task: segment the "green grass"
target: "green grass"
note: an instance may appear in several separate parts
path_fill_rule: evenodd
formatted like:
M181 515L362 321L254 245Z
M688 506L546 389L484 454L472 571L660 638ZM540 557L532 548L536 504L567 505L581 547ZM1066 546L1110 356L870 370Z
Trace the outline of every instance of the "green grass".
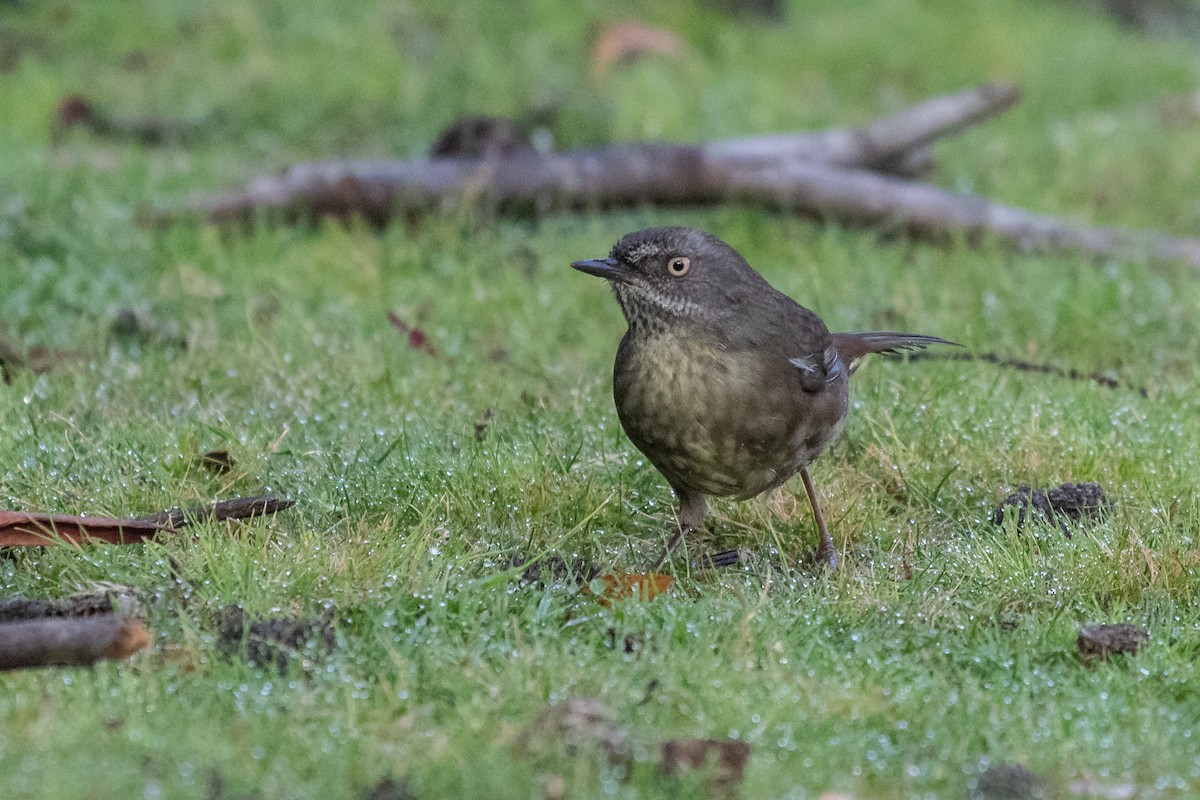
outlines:
M358 224L230 231L135 226L139 205L234 182L305 158L418 154L455 115L559 104L555 133L561 147L644 137L692 140L861 122L933 94L996 78L1020 82L1026 98L1016 111L939 147L938 183L1086 221L1192 234L1200 225L1200 125L1166 126L1156 109L1160 96L1196 90L1197 57L1188 42L1146 40L1074 5L1022 1L798 3L781 23L733 21L694 4L539 3L39 3L7 6L0 17L0 108L0 333L23 344L67 348L80 356L43 376L21 371L0 393L0 507L126 515L271 489L298 502L271 522L210 526L145 547L26 550L0 556L1 594L55 597L113 581L146 593L155 647L126 663L0 675L0 798L360 798L382 778L405 780L417 797L539 797L561 776L571 796L686 796L696 785L659 778L653 762L658 742L677 737L738 737L753 744L743 797L962 797L988 762L1025 763L1060 797L1074 780L1136 785L1140 797L1190 797L1200 789L1200 707L1196 703L1200 569L1200 281L1186 267L909 243L750 209L651 209L520 223L449 214L375 231ZM566 268L571 259L603 255L622 232L660 223L702 226L733 243L774 283L841 329L884 327L944 335L971 347L1113 376L1150 394L960 362L869 363L854 377L854 411L842 440L813 467L846 564L831 576L790 568L816 541L799 484L772 500L716 504L710 544L774 555L745 569L685 576L656 601L603 608L572 585L525 585L508 565L513 555L581 557L618 572L643 570L661 544L674 503L664 482L622 435L609 394L611 360L624 323L603 286ZM256 614L333 615L339 648L280 674L219 655L211 617L229 602ZM524 753L519 741L544 705L574 695L601 696L631 736L635 765L624 779L592 754ZM59 97L79 90L118 114L188 116L221 107L224 121L198 143L151 149L74 132L52 145L49 121ZM1116 504L1108 520L1068 540L1049 527L1024 535L990 523L991 508L1016 485L1098 480ZM585 42L592 24L627 16L677 30L691 47L684 60L652 59L591 79ZM1080 624L1134 621L1153 637L1139 655L1088 666L1074 654ZM123 307L155 319L170 335L137 340L110 331ZM411 349L385 318L389 309L428 332L438 356ZM202 469L200 453L228 449L238 466L226 477ZM494 416L481 442L474 427L489 408Z

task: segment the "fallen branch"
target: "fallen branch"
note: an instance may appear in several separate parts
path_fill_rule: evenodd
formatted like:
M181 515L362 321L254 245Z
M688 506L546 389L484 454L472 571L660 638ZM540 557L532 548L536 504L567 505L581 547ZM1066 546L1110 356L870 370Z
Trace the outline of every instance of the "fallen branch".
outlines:
M51 617L81 617L115 613L130 614L141 604L132 587L114 586L105 590L79 594L53 600L16 597L0 599L0 623Z
M153 538L162 532L175 530L195 522L218 521L229 519L243 519L276 513L292 506L294 501L267 495L215 502L188 509L176 508L134 519L123 519L24 512L0 511L0 547L25 546L42 546L66 541L76 543L96 540L114 544L131 544Z
M124 659L151 643L152 638L148 629L138 620L111 613L84 617L46 618L0 624L0 671L34 667L89 665L104 659Z
M474 158L315 162L296 165L277 175L258 177L243 189L204 195L177 209L150 211L144 218L161 223L197 217L220 223L249 221L261 215L291 219L359 215L380 224L395 216L466 204L513 214L645 204L703 204L737 201L783 208L848 223L898 228L913 236L941 239L965 236L970 242L991 237L1023 251L1073 251L1101 257L1140 256L1159 261L1179 261L1200 269L1200 239L1086 226L883 173L889 170L902 173L928 157L928 143L1009 108L1019 96L1012 86L988 85L965 92L937 97L861 128L727 140L700 144L638 143L548 155L529 152Z
M278 513L294 505L294 501L269 495L257 496L220 501L187 509L175 508L138 518L138 522L158 525L166 529L177 529L193 523L234 519L245 519Z
M556 154L520 153L474 158L315 162L295 165L278 174L255 178L243 189L201 195L178 208L143 212L144 221L166 223L194 217L220 223L249 221L262 214L278 214L290 219L359 215L379 224L397 215L470 203L509 213L659 203L711 203L729 199L731 179L737 175L814 162L907 174L929 166L928 144L1012 107L1020 96L1015 86L990 84L956 94L934 98L860 128L734 139L698 144L636 143Z
M990 237L1012 245L1024 252L1073 251L1101 257L1140 256L1159 261L1178 261L1200 269L1200 239L1173 236L1155 231L1129 231L1112 228L1077 226L1058 218L992 202L980 196L948 191L929 184L908 181L862 170L848 170L815 163L793 163L776 169L731 175L728 187L730 196L768 203L850 223L894 226L916 236L939 238L966 237L972 241Z

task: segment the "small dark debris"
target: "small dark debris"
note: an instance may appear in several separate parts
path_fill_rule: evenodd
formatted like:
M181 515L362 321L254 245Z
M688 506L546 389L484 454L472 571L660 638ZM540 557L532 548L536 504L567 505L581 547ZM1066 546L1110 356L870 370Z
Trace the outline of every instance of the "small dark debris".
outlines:
M417 800L417 797L411 789L408 780L397 781L388 777L361 793L362 800Z
M993 522L997 525L1002 525L1011 507L1017 512L1017 528L1021 530L1025 528L1032 515L1031 509L1037 512L1048 522L1057 526L1068 539L1071 535L1070 525L1099 519L1108 511L1108 502L1102 488L1095 482L1073 484L1065 483L1055 489L1045 490L1035 490L1023 484L1000 503L993 513Z
M92 123L96 114L94 106L90 100L80 94L67 94L60 100L57 111L57 124L62 127L68 127L76 125L88 125Z
M1045 797L1045 793L1037 777L1024 766L1016 763L999 763L988 767L981 773L971 794L972 800L1037 800Z
M434 158L454 157L481 158L492 156L510 156L526 152L535 152L529 136L520 124L510 119L483 115L468 115L457 119L441 131L430 149L430 156Z
M1144 34L1163 39L1195 38L1200 35L1200 17L1194 5L1186 0L1084 0L1087 4L1097 6L1124 26Z
M55 600L32 599L19 597L0 599L0 622L6 622L53 617L85 617L116 612L131 613L140 604L131 587L121 587L104 591L79 594Z
M389 311L387 317L392 326L407 336L408 345L410 349L422 350L427 354L434 357L438 356L438 351L422 328L415 325L410 325L402 320L395 312Z
M121 69L132 72L139 72L147 70L150 66L150 59L146 51L140 48L136 48L123 54L120 60Z
M742 559L742 555L739 550L735 549L705 555L699 558L696 565L698 569L714 569L738 565Z
M494 412L491 408L487 408L475 423L474 428L475 437L476 441L481 443L486 439L487 433L491 423L494 418Z
M644 634L635 632L626 634L618 640L617 628L609 627L606 631L608 648L614 650L620 649L624 654L638 654L643 652L649 647L650 651L658 650L652 640L647 645L647 639Z
M706 4L730 16L748 19L759 19L774 22L782 21L785 17L786 5L782 0L706 0Z
M52 347L34 346L26 348L0 336L0 381L9 386L18 371L27 369L36 374L44 374L66 364L83 360L83 355L77 352Z
M581 558L569 561L558 555L552 555L532 561L524 556L514 556L506 569L523 568L519 578L522 582L536 585L542 588L552 585L586 585L599 576L601 571L597 564Z
M240 654L251 664L262 667L273 666L281 672L285 672L291 659L300 656L323 656L333 651L337 642L330 619L304 619L282 618L248 619L242 608L236 605L228 605L218 613L216 621L219 649L228 655Z
M223 475L229 473L236 467L236 461L227 450L215 450L204 453L201 457L201 465L206 469L218 475Z
M147 145L156 145L185 142L210 129L223 120L220 111L213 111L203 116L189 119L175 119L151 116L145 117L123 117L111 114L86 97L80 94L67 94L60 101L53 120L52 135L57 141L68 128L82 127L95 134L113 139L135 141Z
M206 786L206 800L260 800L261 796L253 791L247 791L235 793L227 789L224 777L214 769L208 775Z
M1116 624L1103 624L1083 627L1078 635L1077 644L1080 654L1087 657L1095 657L1106 660L1110 655L1122 653L1134 654L1144 645L1149 642L1149 632L1135 625L1124 623Z
M741 782L751 751L751 746L742 740L698 739L672 740L663 742L660 749L660 770L663 775L673 775L693 770L706 769L711 770L712 789L725 793L730 792Z
M119 309L109 326L110 332L116 339L143 344L160 344L185 350L187 349L187 341L177 321L171 320L161 322L132 308Z
M615 714L599 699L588 697L569 697L542 710L518 739L518 749L527 755L540 756L564 751L570 757L597 750L604 754L610 766L624 765L628 767L632 760L627 731L616 723Z

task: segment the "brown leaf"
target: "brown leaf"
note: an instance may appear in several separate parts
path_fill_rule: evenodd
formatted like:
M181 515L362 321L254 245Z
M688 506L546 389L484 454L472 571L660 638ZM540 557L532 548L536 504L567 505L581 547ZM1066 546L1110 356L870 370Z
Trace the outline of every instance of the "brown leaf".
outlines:
M738 740L706 739L687 739L683 740L672 740L662 743L660 750L660 770L663 775L672 775L694 770L705 770L710 772L712 789L722 793L730 793L742 780L751 750L749 743Z
M134 544L152 538L161 531L178 529L194 521L241 519L276 513L291 506L293 501L266 495L222 501L185 510L177 508L135 519L125 519L26 512L0 511L0 547L25 546L43 546L64 542L102 541L114 544Z
M40 546L64 542L82 543L91 539L116 544L138 543L151 538L166 528L156 523L122 519L6 511L0 511L0 546Z
M667 590L673 582L674 577L664 574L653 573L649 574L605 574L596 579L603 582L603 588L598 594L598 602L606 607L613 601L633 600L646 602L650 601ZM586 593L598 593L590 587L584 587Z
M398 330L407 335L408 344L411 349L421 350L432 356L438 356L438 349L432 344L427 335L420 327L411 325L405 322L394 312L389 311L387 316L390 323Z
M122 660L149 645L153 639L149 629L138 619L129 619L124 622L115 638L101 653L101 657L107 659Z
M650 54L659 54L674 58L681 58L686 50L686 45L682 38L672 31L653 27L634 21L620 21L611 24L601 30L592 44L591 57L591 70L594 78L603 78L615 64L630 63L641 59Z

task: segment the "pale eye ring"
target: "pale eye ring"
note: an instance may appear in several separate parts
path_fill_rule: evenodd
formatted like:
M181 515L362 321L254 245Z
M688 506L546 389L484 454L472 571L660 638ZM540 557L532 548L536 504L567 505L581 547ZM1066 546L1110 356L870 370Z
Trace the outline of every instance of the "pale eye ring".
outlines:
M667 264L667 270L672 276L681 277L689 271L691 266L691 262L689 258L684 256L677 256L670 259Z

